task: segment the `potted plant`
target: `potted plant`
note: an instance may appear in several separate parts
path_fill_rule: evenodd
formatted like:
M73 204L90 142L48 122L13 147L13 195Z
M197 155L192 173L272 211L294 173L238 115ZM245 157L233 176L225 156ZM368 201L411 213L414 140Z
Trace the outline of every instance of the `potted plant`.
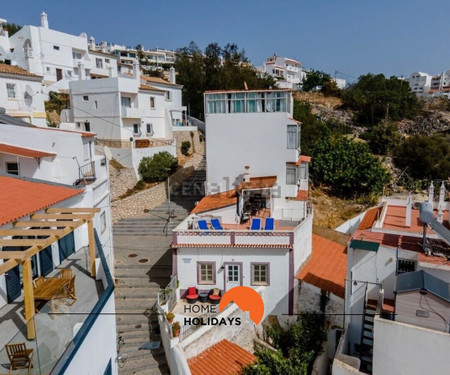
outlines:
M170 324L172 324L173 320L175 316L174 314L169 312L170 313L165 313L167 319Z
M172 331L173 337L178 337L180 334L181 327L179 322L174 322L172 326Z

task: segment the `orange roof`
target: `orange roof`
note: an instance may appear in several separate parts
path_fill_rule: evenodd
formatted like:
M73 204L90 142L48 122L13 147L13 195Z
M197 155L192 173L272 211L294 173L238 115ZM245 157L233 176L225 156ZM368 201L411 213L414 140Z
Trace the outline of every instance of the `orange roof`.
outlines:
M41 78L43 77L29 72L17 66L14 66L6 64L0 64L0 73L3 73L17 75L33 77Z
M192 213L199 213L221 208L229 206L236 204L237 200L236 198L237 196L235 190L219 193L206 196L201 199L191 212Z
M304 155L300 155L300 156L296 164L299 165L303 162L306 163L310 163L311 159L311 157L309 156Z
M143 90L156 91L160 92L164 92L166 91L150 86L151 85L141 84L139 87L139 89Z
M308 262L303 266L297 276L298 279L315 286L323 290L328 291L344 299L347 258L346 246L337 243L315 234L312 234L312 255Z
M243 367L256 361L256 357L236 344L235 344L225 339L207 349L195 357L188 360L188 364L190 368L192 375L236 375L240 374Z
M38 211L80 194L84 191L63 185L60 185L15 177L0 175L0 226Z
M141 79L146 81L158 84L162 84L172 86L181 87L181 85L175 84L165 80L159 77L151 77L142 75L141 78Z
M35 126L36 129L48 130L55 131L66 132L68 133L81 134L82 139L83 138L88 137L93 137L97 134L96 133L90 132L79 131L64 129L49 127L39 127Z
M300 201L304 201L308 200L308 190L299 190L297 196L293 199L296 200Z
M357 229L359 230L366 229L370 229L379 216L381 212L382 208L380 207L375 207L366 211L365 215L364 216Z
M277 176L266 176L262 177L258 177L250 178L250 181L239 184L237 190L240 191L244 189L252 189L265 188L269 188L274 186L277 180Z
M50 156L56 156L56 153L50 153L36 150L32 149L24 148L11 145L0 143L0 153L4 154L15 155L30 158L38 158Z

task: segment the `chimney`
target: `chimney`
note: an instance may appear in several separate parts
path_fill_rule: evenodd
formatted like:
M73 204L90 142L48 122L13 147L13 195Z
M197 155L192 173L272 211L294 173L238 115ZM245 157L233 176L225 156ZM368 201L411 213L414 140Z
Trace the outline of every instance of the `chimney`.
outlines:
M250 166L245 166L244 178L244 182L249 182L250 180Z
M44 12L42 12L41 17L41 27L47 29L49 29L48 18L46 13Z
M78 62L78 79L80 80L84 80L86 79L85 70L84 64L82 62Z
M433 181L431 181L428 191L429 196L428 201L430 203L433 205L434 195L434 188Z
M438 212L437 217L437 221L442 224L443 220L443 216L444 202L446 190L445 187L444 182L442 182L440 189L439 195Z
M133 62L133 78L138 79L140 82L140 75L139 62L135 59Z
M95 50L95 39L92 35L89 40L89 47L91 50Z
M9 37L9 33L7 28L5 27L3 27L2 33L0 35L5 37L7 38Z
M101 51L104 53L108 52L107 51L107 45L106 41L102 41L101 44Z
M406 212L405 223L405 227L410 227L411 225L411 218L412 202L412 198L411 193L409 193L407 198L406 205Z
M174 67L171 67L170 70L169 80L171 84L172 83L175 84L176 82L176 76Z

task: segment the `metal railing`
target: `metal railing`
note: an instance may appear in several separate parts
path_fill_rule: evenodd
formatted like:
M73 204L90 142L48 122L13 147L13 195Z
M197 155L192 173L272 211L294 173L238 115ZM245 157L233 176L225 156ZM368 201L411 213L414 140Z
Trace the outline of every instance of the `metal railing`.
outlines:
M79 167L79 180L94 180L96 179L95 166L95 162L93 161Z
M176 303L177 276L173 276L168 284L165 289L160 290L157 294L157 303L159 306L163 305L167 303L168 311L171 312Z

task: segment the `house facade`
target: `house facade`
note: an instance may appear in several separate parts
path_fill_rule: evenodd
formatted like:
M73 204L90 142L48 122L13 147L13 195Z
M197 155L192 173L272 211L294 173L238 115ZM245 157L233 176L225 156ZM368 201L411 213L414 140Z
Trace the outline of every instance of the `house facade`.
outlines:
M285 57L281 57L275 54L267 59L262 65L261 71L270 75L274 77L277 81L277 87L286 89L299 89L304 78L305 78L305 74L302 69L302 65L299 61Z
M409 78L405 79L408 82L411 89L416 95L420 96L424 94L428 93L431 87L431 75L427 74L428 73L417 72L413 72Z
M0 107L4 108L6 114L38 126L47 126L47 122L44 102L45 96L42 92L42 77L15 66L4 64L0 64Z
M449 97L450 93L450 70L447 70L442 73L437 75L432 75L425 73L420 72L416 72L412 73L410 77L405 79L409 84L411 89L415 94L419 96L438 97L442 96L445 97Z

